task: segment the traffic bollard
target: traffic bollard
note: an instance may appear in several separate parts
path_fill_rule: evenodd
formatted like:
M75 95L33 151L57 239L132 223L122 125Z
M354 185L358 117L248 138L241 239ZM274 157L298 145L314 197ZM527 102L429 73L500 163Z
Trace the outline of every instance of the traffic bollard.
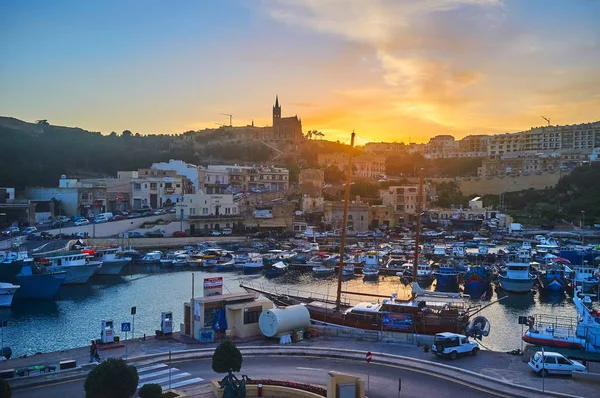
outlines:
M258 384L257 387L257 393L258 397L262 397L262 386L263 388L262 384Z

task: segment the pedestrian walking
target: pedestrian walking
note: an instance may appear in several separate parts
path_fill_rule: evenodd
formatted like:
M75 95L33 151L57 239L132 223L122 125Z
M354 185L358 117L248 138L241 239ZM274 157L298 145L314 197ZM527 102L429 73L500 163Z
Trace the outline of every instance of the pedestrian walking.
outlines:
M95 359L97 362L101 362L98 352L98 348L95 340L93 340L91 341L90 350L90 363L94 361Z

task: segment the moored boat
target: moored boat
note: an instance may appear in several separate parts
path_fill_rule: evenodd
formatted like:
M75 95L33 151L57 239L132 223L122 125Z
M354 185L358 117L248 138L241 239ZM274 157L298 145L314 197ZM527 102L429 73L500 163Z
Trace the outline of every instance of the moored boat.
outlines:
M13 298L16 292L20 287L19 285L15 285L11 283L0 282L0 307L10 307L12 303Z
M261 272L264 268L263 260L260 255L255 254L253 255L248 255L242 267L245 274L253 274Z
M280 261L278 262L273 264L269 269L265 270L265 275L267 278L271 278L280 276L284 274L288 271L288 265L284 262Z
M458 282L460 273L458 269L454 265L446 264L441 264L438 270L434 272L434 274L436 281L436 289L456 289L458 286Z
M47 271L53 272L58 271L66 271L66 276L63 281L64 284L85 284L98 269L102 266L102 261L91 261L92 255L78 251L76 252L68 252L64 254L35 258L34 261L42 264L46 267Z
M500 274L499 279L500 287L507 292L521 293L530 292L534 284L535 278L530 272L530 263L506 263L506 269Z
M487 275L486 268L482 265L477 266L470 266L464 276L464 292L472 298L475 299L481 298L486 292L489 286L489 281Z
M20 299L53 299L57 294L67 275L66 271L48 271L45 266L36 264L31 260L23 263L21 270L16 276L16 281L20 287L15 294L15 298Z
M97 248L92 251L93 256L92 260L102 262L102 267L98 269L95 275L119 275L125 266L132 261L132 253L135 257L134 251L122 251L117 247L105 247L103 248Z

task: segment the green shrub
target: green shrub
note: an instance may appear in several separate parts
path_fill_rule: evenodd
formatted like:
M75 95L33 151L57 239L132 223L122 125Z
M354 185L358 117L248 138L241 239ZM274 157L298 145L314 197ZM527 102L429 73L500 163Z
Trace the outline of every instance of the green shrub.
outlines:
M10 384L4 379L0 379L0 398L10 398L12 394Z
M234 343L229 340L226 340L217 347L212 358L212 369L218 373L227 373L231 369L235 372L239 372L241 368L243 359L241 353Z
M86 398L129 398L136 392L139 379L136 367L129 365L122 359L111 358L106 360L92 370L88 375L84 384L84 389L86 393Z
M138 393L140 398L161 398L162 396L162 387L158 384L154 384L150 383L152 384L146 384L140 388L139 393Z

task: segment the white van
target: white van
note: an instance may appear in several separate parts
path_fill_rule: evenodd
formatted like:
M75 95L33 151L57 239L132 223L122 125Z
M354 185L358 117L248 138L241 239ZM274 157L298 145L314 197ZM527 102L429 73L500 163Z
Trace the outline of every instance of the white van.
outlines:
M113 219L113 213L109 212L105 212L107 213L101 213L96 216L99 217L103 217L107 219L109 221Z
M232 229L230 228L223 228L221 232L222 232L223 235L232 235Z

